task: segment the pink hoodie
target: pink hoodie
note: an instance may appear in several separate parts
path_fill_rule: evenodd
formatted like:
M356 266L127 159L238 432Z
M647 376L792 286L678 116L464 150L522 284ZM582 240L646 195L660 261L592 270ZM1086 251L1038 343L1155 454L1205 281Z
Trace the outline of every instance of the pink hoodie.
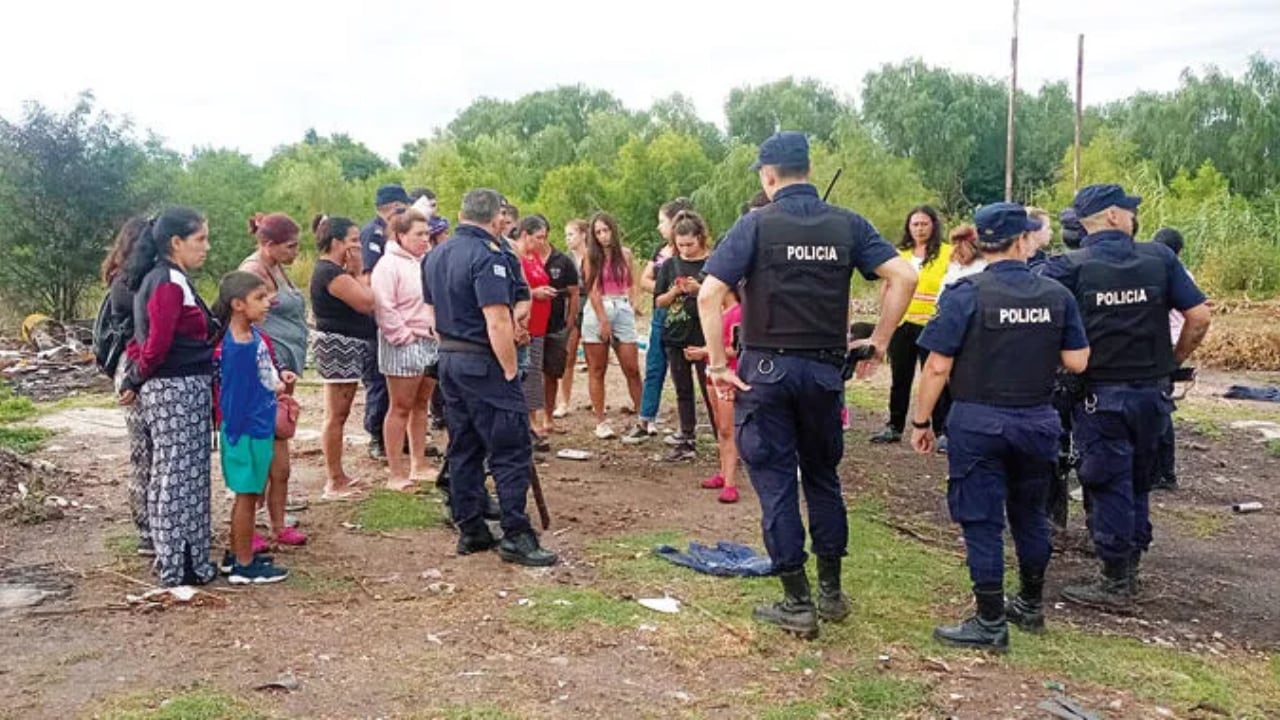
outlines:
M428 337L429 317L423 294L422 279L422 258L416 258L392 240L385 243L385 252L371 274L371 286L375 301L375 314L378 327L389 343L400 346Z

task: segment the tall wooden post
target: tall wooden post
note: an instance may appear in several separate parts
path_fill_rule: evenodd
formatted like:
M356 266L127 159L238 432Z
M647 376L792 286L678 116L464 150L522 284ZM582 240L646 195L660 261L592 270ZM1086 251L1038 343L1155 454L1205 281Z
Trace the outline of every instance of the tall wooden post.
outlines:
M1083 113L1082 94L1082 86L1084 55L1084 34L1078 34L1078 50L1076 74L1075 101L1074 149L1073 168L1073 190L1078 191L1080 185L1081 163L1081 148Z
M1013 29L1011 43L1011 72L1009 86L1006 151L1005 192L1005 201L1010 202L1013 198L1014 155L1015 141L1015 109L1017 86L1018 26L1019 0L1014 0L1013 9Z

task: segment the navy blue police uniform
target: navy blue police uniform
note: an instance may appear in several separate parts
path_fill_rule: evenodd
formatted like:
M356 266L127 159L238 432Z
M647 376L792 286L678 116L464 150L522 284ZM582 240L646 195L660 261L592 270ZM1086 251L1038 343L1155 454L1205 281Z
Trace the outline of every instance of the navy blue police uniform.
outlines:
M362 376L366 391L364 427L372 438L371 447L380 448L383 442L383 426L389 407L389 400L385 378L378 368L377 355L377 339L368 340ZM378 215L360 229L361 254L364 274L371 273L383 254L386 241L387 223ZM378 188L375 195L375 208L397 202L409 203L408 195L400 185L385 185Z
M989 632L973 635L974 626L938 629L939 638L959 644L1007 645L1003 594L1005 561L1003 539L1006 514L1016 549L1024 598L1038 611L1044 576L1051 555L1050 530L1046 507L1062 426L1051 399L1062 350L1081 350L1089 346L1076 300L1060 284L1033 274L1025 261L1009 259L991 263L984 272L956 281L940 299L937 313L921 334L918 344L929 352L954 359L949 382L953 402L948 419L948 505L952 519L963 527L970 576L982 621ZM975 215L980 241L1000 241L1040 227L1015 203L997 203L980 208ZM982 637L990 642L963 642Z
M483 307L497 305L514 308L520 281L511 268L498 239L476 225L460 224L452 237L428 254L426 262L424 297L435 309L437 333L440 337L439 382L444 392L446 421L450 435L447 452L452 516L461 533L459 553L488 549L495 544L483 519L488 497L484 489L486 457L494 478L501 512L504 549L508 540L534 536L526 508L532 452L528 411L518 378L509 381L491 348Z
M898 255L862 215L822 202L814 185L799 182L779 189L768 206L739 218L705 264L705 272L731 286L739 285L743 317L738 374L752 389L735 395L736 441L761 505L764 542L774 567L786 586L787 574L798 570L802 578L807 557L798 497L801 487L805 495L813 553L819 558L820 588L824 561L833 564L838 594L839 561L847 551L848 527L837 468L844 452L841 417L844 383L840 372L845 354L850 280L855 269L872 280L878 267ZM774 135L761 145L759 165L808 165L808 144L803 134L786 132Z
M1078 475L1087 497L1088 523L1097 554L1104 564L1104 576L1097 585L1064 588L1064 598L1099 605L1127 604L1134 595L1138 562L1153 540L1148 497L1158 469L1158 442L1171 420L1170 377L1176 366L1167 318L1169 309L1184 311L1204 303L1206 298L1167 247L1152 243L1138 243L1122 230L1106 230L1085 235L1080 249L1048 261L1041 269L1044 276L1057 280L1078 298L1091 348L1083 398L1073 411L1074 439L1080 454ZM1136 212L1140 197L1126 195L1118 185L1095 185L1081 189L1072 206L1082 219L1115 206Z

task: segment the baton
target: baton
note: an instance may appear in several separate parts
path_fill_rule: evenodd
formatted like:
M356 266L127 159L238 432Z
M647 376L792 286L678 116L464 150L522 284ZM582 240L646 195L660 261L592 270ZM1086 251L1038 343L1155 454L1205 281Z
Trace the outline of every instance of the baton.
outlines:
M530 466L530 486L533 494L541 525L543 530L548 530L551 524L551 520L542 489L535 462L531 461Z
M839 167L833 176L826 190L822 196L822 201L826 202L837 181L840 177L843 171L843 167Z

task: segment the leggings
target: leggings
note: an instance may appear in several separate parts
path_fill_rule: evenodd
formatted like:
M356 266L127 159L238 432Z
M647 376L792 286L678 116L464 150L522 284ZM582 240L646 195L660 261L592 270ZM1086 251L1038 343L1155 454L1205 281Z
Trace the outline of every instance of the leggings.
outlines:
M920 348L917 343L924 325L904 321L894 333L888 347L889 362L892 376L889 425L900 433L904 431L911 398L911 391L917 366L923 367L929 351ZM949 391L945 386L932 413L933 426L937 435L944 435L946 431L945 422L951 403Z
M694 376L696 375L704 401L708 409L709 418L713 416L708 391L706 372L706 363L702 361L689 361L684 355L684 347L667 347L666 352L670 373L677 397L677 406L681 433L687 437L692 436L696 429L696 410L694 396Z

